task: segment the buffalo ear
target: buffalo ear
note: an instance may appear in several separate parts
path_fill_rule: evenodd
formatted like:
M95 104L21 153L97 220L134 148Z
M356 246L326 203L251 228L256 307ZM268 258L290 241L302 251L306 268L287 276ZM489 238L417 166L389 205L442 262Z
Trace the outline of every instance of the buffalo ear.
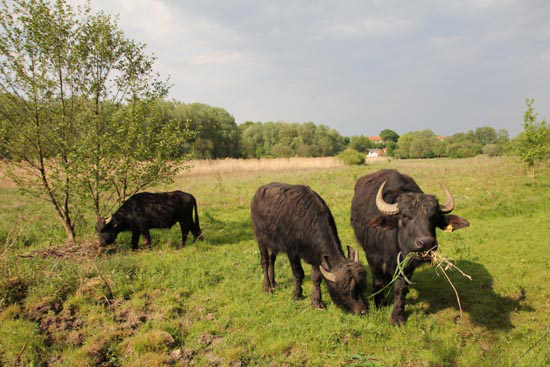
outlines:
M397 218L393 216L380 215L373 219L368 222L368 225L371 227L386 230L391 230L397 228Z
M103 229L106 224L106 222L104 218L101 218L97 221L96 226L96 231L99 232Z
M467 227L471 224L465 219L455 215L444 215L442 216L442 220L438 225L439 227L445 231L451 232L460 229Z

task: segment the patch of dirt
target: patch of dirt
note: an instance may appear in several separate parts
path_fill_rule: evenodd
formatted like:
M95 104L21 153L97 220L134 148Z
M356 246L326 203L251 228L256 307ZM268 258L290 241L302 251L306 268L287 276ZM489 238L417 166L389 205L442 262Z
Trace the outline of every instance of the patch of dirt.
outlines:
M197 341L200 345L209 346L214 341L215 337L215 336L211 334L206 333L201 335L200 336Z
M180 348L173 350L170 354L171 363L172 361L175 365L175 363L180 363L184 365L182 366L186 366L191 365L196 354L196 353L193 349L185 348Z
M52 345L57 343L68 344L74 346L79 346L83 344L84 340L84 336L81 331L83 324L82 320L78 319L76 315L78 311L76 307L72 306L64 309L58 314L49 311L38 320L40 330L42 334L46 336L48 345Z
M111 305L111 310L113 314L114 321L118 323L121 330L125 331L130 335L134 333L140 325L144 323L148 320L147 315L145 310L138 310L121 306L120 302Z
M95 277L87 280L83 285L79 287L75 293L75 295L81 297L86 298L94 302L100 303L104 305L108 305L111 304L113 296L110 286L104 278L100 277Z
M75 259L86 259L100 256L106 253L111 247L107 246L102 246L95 242L87 242L89 243L71 244L66 244L55 247L35 250L29 253L17 255L22 258L31 258L35 257L50 258Z
M31 320L39 322L43 318L51 311L56 314L60 312L62 308L61 304L59 302L55 302L52 297L44 297L34 303L25 306L25 312Z

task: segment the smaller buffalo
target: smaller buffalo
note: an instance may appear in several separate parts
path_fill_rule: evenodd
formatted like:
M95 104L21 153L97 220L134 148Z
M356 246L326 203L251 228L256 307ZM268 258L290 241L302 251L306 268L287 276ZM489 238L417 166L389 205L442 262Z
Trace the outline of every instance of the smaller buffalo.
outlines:
M325 308L321 296L320 283L324 279L334 303L348 311L359 314L367 313L367 304L362 296L366 286L366 272L360 261L358 252L348 246L348 257L344 255L332 214L323 199L307 186L272 183L259 187L251 202L251 214L254 231L259 247L264 276L263 287L265 292L272 292L276 285L274 266L278 252L285 252L288 256L294 277L293 300L302 299L302 283L304 276L301 259L312 265L312 274L313 288L311 301L314 308Z
M96 230L99 236L100 245L108 245L114 243L119 232L132 231L132 249L137 250L140 235L144 235L144 243L146 247L151 247L151 238L149 230L153 228L170 228L179 221L182 235L181 245L185 244L189 230L193 234L194 240L203 238L199 223L196 200L191 194L180 191L154 193L144 192L136 194L127 199L117 211L108 219L100 219L96 225ZM193 208L195 216L193 221Z

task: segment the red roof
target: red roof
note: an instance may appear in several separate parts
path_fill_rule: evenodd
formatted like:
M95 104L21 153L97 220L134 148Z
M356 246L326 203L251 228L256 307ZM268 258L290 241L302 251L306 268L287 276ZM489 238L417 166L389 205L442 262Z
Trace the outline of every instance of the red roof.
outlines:
M372 141L382 141L382 138L379 136L369 136L368 139Z

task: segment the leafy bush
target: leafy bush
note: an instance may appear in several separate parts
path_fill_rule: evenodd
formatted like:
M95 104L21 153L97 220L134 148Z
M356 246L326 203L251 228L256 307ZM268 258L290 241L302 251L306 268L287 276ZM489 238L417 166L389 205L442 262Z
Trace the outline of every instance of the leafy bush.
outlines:
M365 155L352 148L348 148L337 156L344 164L349 165L363 165L365 162Z
M469 141L465 141L460 143L450 144L447 148L447 154L452 158L462 158L473 157L481 153L481 145L473 143Z
M491 157L502 155L501 154L499 146L500 145L494 144L486 144L482 149L483 154L485 154Z

